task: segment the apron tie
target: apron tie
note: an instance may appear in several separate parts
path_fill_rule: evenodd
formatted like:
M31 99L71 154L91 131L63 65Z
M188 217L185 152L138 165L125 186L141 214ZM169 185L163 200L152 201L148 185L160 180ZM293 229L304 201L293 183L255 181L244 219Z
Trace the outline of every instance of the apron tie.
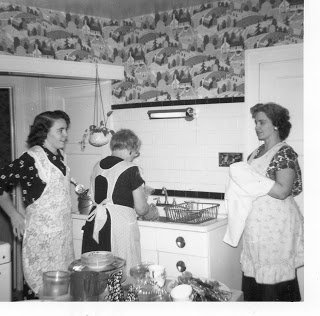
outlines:
M95 218L93 233L93 238L98 244L99 242L99 233L107 221L108 217L108 214L106 210L108 209L108 205L111 205L112 203L105 200L98 204L94 203L95 206L96 204L96 208L88 215L87 220L89 222L93 221Z

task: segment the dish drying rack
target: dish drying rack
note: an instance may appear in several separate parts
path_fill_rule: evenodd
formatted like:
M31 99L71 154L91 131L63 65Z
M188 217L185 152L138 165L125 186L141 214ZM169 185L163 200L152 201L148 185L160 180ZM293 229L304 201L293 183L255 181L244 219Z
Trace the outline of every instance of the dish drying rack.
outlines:
M215 203L211 203L189 202L183 202L185 203L178 204L164 208L166 216L169 221L178 223L199 224L211 220L216 219L218 214L218 209L221 204Z

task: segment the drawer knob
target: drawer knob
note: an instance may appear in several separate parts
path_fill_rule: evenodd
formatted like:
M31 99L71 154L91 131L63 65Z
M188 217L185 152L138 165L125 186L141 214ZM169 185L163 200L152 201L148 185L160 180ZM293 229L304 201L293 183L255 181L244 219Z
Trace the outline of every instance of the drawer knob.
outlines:
M176 265L178 271L180 272L184 272L186 270L186 266L184 262L182 261L178 261Z
M177 237L176 239L176 243L179 248L184 248L185 244L186 244L184 238L182 237Z

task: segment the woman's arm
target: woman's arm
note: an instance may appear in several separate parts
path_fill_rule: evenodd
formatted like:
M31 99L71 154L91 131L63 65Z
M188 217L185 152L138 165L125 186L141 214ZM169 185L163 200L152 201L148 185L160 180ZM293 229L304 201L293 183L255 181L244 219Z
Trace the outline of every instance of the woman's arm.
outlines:
M0 195L0 205L1 207L9 217L11 221L13 229L14 236L18 237L19 240L23 237L25 226L24 216L20 213L18 212L14 206L9 194L8 193L4 191L2 195Z
M146 197L144 189L144 185L140 185L136 190L132 191L133 195L134 203L134 207L137 214L141 216L145 215L148 211L148 206Z
M290 168L285 168L287 169L281 169L277 171L276 172L276 176L275 183L271 189L268 193L268 195L274 198L282 200L286 199L291 194L295 176L295 174L294 170Z

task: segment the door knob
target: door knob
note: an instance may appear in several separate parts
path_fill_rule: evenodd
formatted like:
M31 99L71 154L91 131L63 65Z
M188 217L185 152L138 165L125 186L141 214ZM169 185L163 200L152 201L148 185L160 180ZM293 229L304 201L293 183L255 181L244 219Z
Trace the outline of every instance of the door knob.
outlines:
M184 248L186 243L185 242L184 238L180 236L181 237L177 237L176 239L176 243L179 248Z
M176 265L178 271L180 272L184 272L186 270L186 266L184 262L182 261L178 261Z

